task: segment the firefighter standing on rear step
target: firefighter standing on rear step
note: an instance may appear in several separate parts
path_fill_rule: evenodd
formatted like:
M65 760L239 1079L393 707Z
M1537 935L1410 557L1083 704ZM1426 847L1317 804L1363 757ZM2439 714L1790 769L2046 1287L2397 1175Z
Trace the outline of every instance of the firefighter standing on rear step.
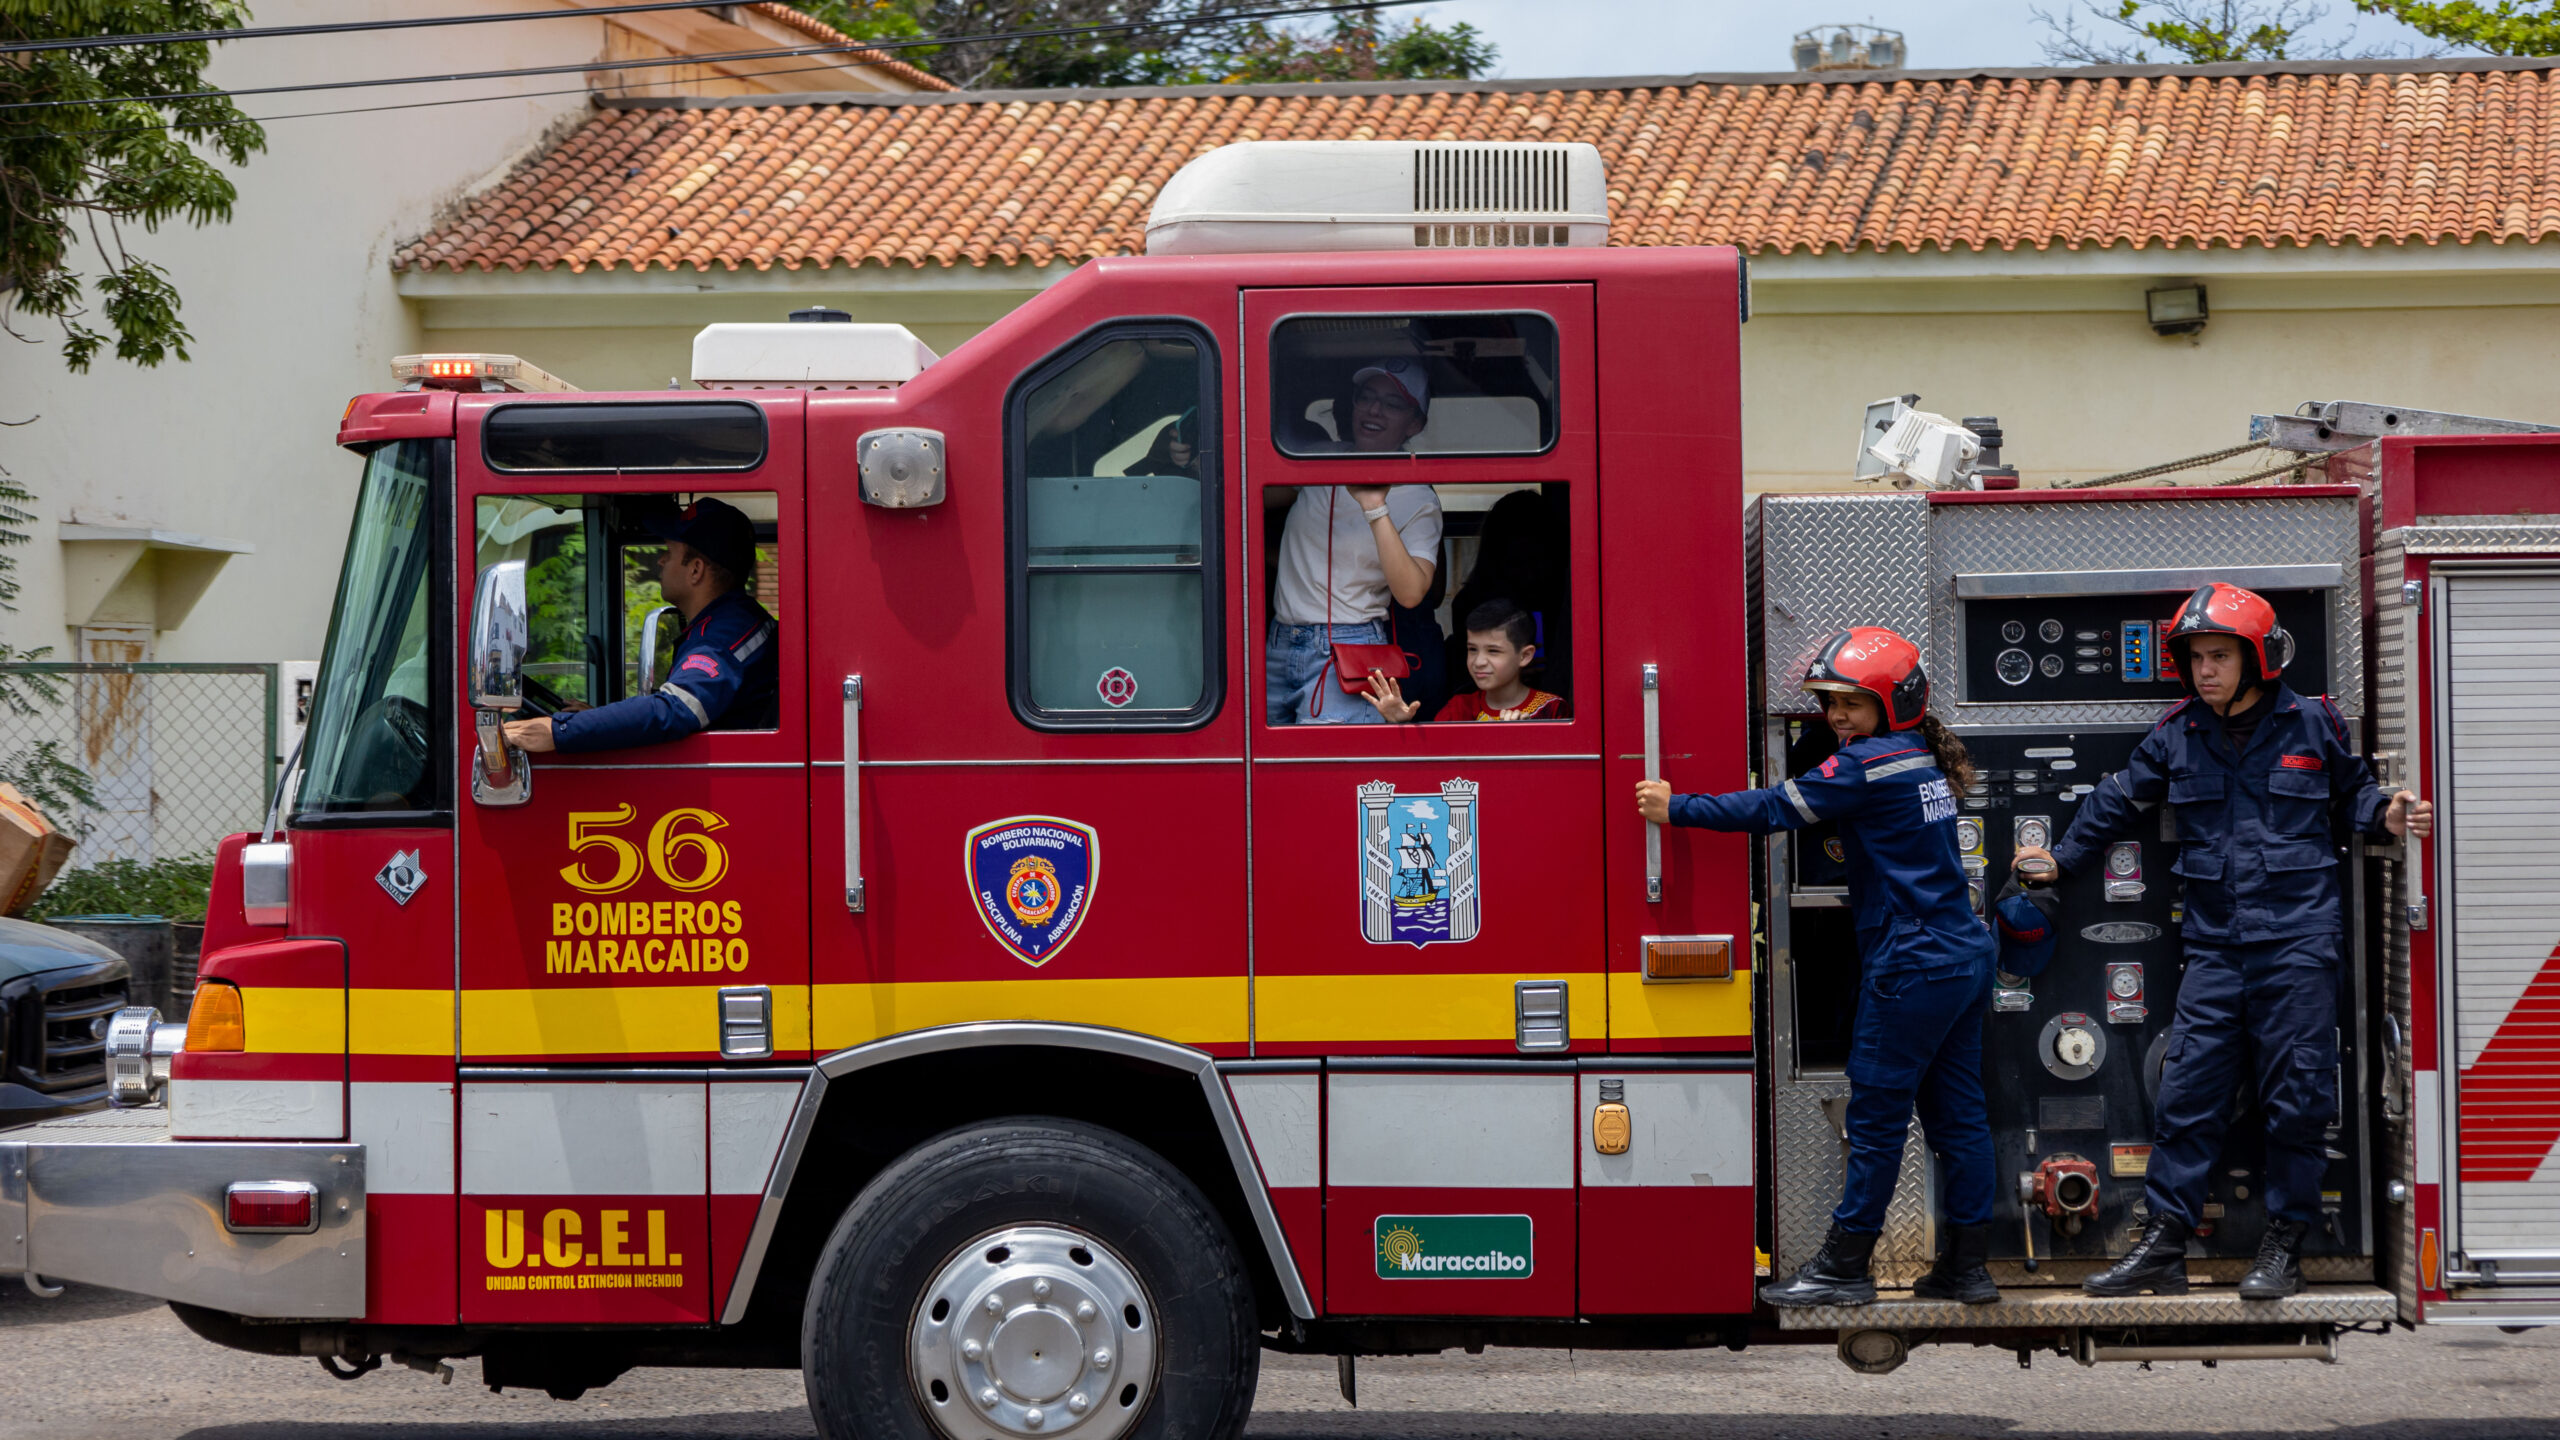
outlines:
M765 729L778 725L778 628L771 616L741 586L756 564L753 524L743 512L721 500L705 497L682 509L646 519L644 529L668 542L659 562L660 586L666 602L677 608L685 624L667 679L653 691L597 707L505 723L505 743L526 752L592 752L672 741L706 730Z
M1760 1298L1778 1307L1865 1304L1876 1298L1869 1263L1894 1189L1915 1104L1947 1176L1947 1220L1935 1266L1913 1286L1921 1297L1986 1304L1999 1298L1986 1267L1994 1198L1994 1157L1980 1072L1981 1038L1995 958L1993 933L1974 912L1956 834L1957 790L1972 785L1973 769L1960 742L1927 713L1928 686L1915 645L1889 629L1861 626L1829 636L1808 664L1800 688L1818 695L1839 748L1816 768L1776 787L1721 795L1676 795L1659 779L1639 784L1640 810L1649 822L1762 834L1834 820L1845 849L1848 897L1854 912L1863 967L1848 1074L1852 1089L1845 1125L1849 1151L1843 1194L1822 1247L1792 1278L1763 1287Z
M2066 878L2100 865L2109 842L2144 826L2163 800L2174 808L2183 891L2185 968L2161 1074L2146 1189L2149 1224L2129 1253L2082 1285L2091 1295L2184 1294L2186 1245L2201 1219L2208 1179L2224 1145L2228 1104L2245 1057L2255 1063L2255 1092L2266 1122L2265 1237L2238 1290L2244 1299L2276 1300L2301 1290L2300 1254L2305 1234L2321 1218L2328 1131L2337 1123L2337 1020L2344 919L2338 872L2338 825L2359 836L2430 834L2433 808L2407 789L2385 796L2328 699L2305 699L2280 682L2294 645L2265 598L2236 586L2214 582L2190 595L2165 638L2191 696L2165 715L2122 771L2104 777L2053 852L2022 848L2018 862L2056 862Z

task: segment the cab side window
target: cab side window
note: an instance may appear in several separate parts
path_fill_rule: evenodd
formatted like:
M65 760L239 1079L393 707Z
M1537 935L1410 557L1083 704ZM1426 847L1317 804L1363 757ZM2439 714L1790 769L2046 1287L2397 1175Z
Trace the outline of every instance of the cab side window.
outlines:
M778 498L770 492L686 492L480 497L477 503L474 569L504 560L525 560L529 642L524 668L529 714L548 714L609 703L653 689L668 676L686 622L660 593L657 566L667 544L651 527L696 498L718 498L746 513L755 529L755 565L739 579L739 588L769 612L779 612L781 584L775 540Z
M1283 454L1309 458L1386 452L1425 455L1541 454L1552 447L1558 435L1558 330L1552 318L1536 312L1299 316L1282 321L1272 332L1272 442Z
M1008 405L1009 690L1017 716L1033 728L1181 729L1207 722L1219 701L1217 356L1205 331L1170 321L1106 326L1044 363L1016 385Z

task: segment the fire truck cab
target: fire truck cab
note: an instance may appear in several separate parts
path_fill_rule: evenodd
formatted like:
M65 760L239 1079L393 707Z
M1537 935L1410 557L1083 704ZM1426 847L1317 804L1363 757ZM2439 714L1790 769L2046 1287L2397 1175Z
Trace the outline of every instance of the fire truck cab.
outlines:
M1891 607L1971 595L1995 635L2043 593L1931 558L1996 520L1935 495L1835 496L1808 510L1743 504L1739 340L1748 293L1731 249L1604 248L1605 192L1588 146L1231 146L1167 187L1149 256L1087 264L949 355L843 317L705 331L687 392L581 393L511 357L422 357L401 390L356 398L337 435L363 471L300 778L266 832L223 845L195 1010L183 1027L132 1015L114 1038L127 1110L0 1139L0 1204L24 1219L9 1267L164 1297L208 1339L346 1368L479 1355L487 1382L573 1396L638 1364L803 1367L822 1432L977 1439L1241 1430L1261 1348L1366 1355L1472 1345L1681 1346L1837 1338L1853 1365L1891 1369L1915 1332L1972 1322L1972 1341L2139 1359L2137 1332L2307 1354L2416 1305L2377 1285L2361 1193L2321 1292L2259 1310L2029 1293L1991 1317L1823 1315L1782 1330L1752 1287L1819 1239L1796 1209L1838 1181L1830 1033L1856 987L1812 851L1643 824L1635 781L1728 791L1787 765L1805 742L1771 648L1818 618L1787 580L1810 554L1912 560L1826 605ZM663 693L678 631L653 585L665 515L710 497L750 517L757 560L736 582L771 617L777 713L638 748L525 755L501 722ZM1431 497L1431 594L1392 615L1414 722L1314 724L1304 710L1371 710L1333 669L1296 699L1270 644L1291 511L1360 505L1377 492ZM2120 1031L2104 1107L2019 1086L2022 1173L2085 1178L2088 1219L2010 1196L2030 1283L2070 1283L2122 1243L2145 1032ZM1435 721L1466 685L1463 599L1530 612L1551 719ZM2285 513L2317 556L2286 572L2344 635L2359 628L2357 492L2332 486ZM2160 706L2150 671L2109 710L2003 714L2015 770L2067 797L2072 781L2021 725L2142 727ZM1423 377L1416 431L1383 453L1351 434L1358 376L1386 367ZM2143 618L2174 563L2072 591ZM1887 1266L1926 1261L1925 1146L1914 1136L1911 1215ZM2061 995L2017 1002L2017 1057L2033 1051ZM2052 1171L2055 1116L2097 1162ZM2395 1184L2352 1142L2348 1186ZM2123 571L2102 529L2086 568Z

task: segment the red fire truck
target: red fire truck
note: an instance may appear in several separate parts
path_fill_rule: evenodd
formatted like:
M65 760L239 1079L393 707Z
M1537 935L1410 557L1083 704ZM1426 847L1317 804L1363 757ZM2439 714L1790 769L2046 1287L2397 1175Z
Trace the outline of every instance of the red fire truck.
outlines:
M416 357L401 389L351 401L338 436L363 472L308 739L266 831L224 843L194 1008L183 1025L128 1011L109 1035L121 1109L0 1136L1 1268L165 1298L199 1335L347 1373L479 1356L487 1382L572 1397L637 1365L802 1367L823 1433L1013 1439L1239 1431L1264 1347L1356 1358L1467 1346L1669 1347L1817 1341L1880 1373L1922 1338L2107 1359L2332 1358L2345 1330L2424 1321L2533 1325L2560 1316L2560 1106L2548 1056L2556 924L2528 878L2549 870L2553 768L2498 741L2553 677L2498 639L2560 601L2559 440L2410 440L2320 426L2326 483L2197 490L1742 494L1739 339L1749 292L1731 249L1607 249L1597 156L1581 146L1233 147L1159 204L1156 254L1088 264L944 358L887 325L714 326L685 393L584 394L509 356ZM2003 984L1985 1026L2004 1171L2000 1304L1755 1310L1754 1280L1811 1252L1840 1174L1843 1037L1857 964L1826 836L1772 842L1647 829L1629 798L1640 777L1728 790L1821 758L1785 666L1803 637L1855 619L1919 638L1946 714L1986 764L1961 818L1985 884L2057 825L2178 694L2155 624L2206 573L2262 588L2306 647L2302 668L2445 813L2436 843L2357 854L2331 1207L2303 1296L2252 1306L2230 1291L2262 1225L2242 1123L2180 1297L2092 1300L2075 1283L2138 1232L2151 1100L2177 977L2175 840L2129 841L2067 909L2064 951L2041 977ZM1349 486L1431 486L1442 589L1408 617L1426 650L1467 582L1508 554L1566 718L1512 724L1291 724L1264 664L1284 506ZM661 677L649 515L710 496L756 524L755 598L778 620L780 721L625 751L531 757L506 746L500 720L648 693ZM1428 425L1395 454L1346 447L1350 377L1392 360L1429 377ZM1879 1269L1905 1284L1930 1254L1929 1163L1916 1133ZM1417 691L1454 668L1416 651Z

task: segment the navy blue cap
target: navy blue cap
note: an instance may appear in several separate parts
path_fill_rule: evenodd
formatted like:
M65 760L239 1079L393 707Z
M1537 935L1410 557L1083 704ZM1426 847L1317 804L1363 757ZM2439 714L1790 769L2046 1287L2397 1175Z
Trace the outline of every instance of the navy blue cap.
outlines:
M755 566L755 535L752 521L738 508L715 498L701 498L680 510L646 516L641 523L646 532L663 539L681 541L726 570L742 586L751 576Z
M2050 890L2026 891L2012 882L1993 907L1999 946L1998 970L2012 976L2029 979L2046 969L2057 948L2059 927L2050 911L2058 908L2059 901Z

